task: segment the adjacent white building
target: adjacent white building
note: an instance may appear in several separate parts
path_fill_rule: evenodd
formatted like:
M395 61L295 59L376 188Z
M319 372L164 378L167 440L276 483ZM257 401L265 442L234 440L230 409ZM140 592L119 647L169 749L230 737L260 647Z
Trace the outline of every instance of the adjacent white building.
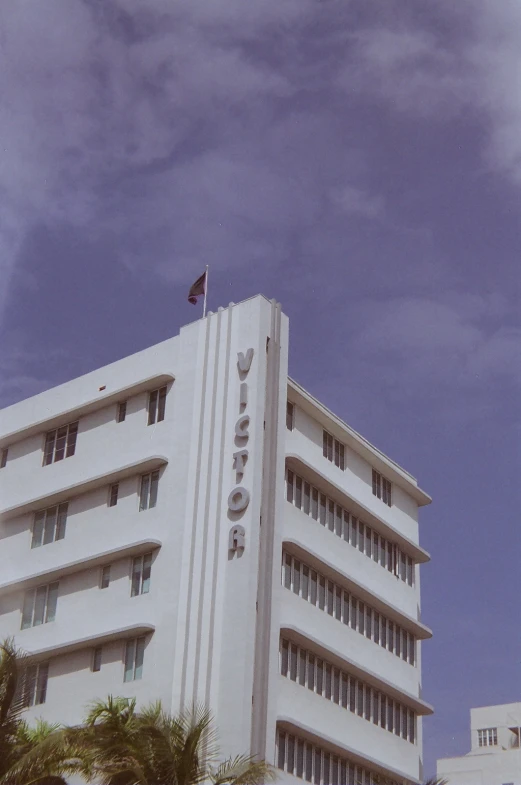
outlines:
M140 703L158 699L172 712L195 699L212 706L218 721L223 755L252 750L280 767L280 782L304 780L322 785L372 784L375 773L400 783L417 783L422 777L422 717L432 711L421 695L421 641L431 636L420 615L420 565L430 558L419 544L418 510L431 501L413 478L288 377L288 320L277 303L258 296L182 328L178 336L0 411L0 637L14 636L17 644L33 655L25 686L28 718L78 723L88 702L109 695L136 696Z
M474 708L470 710L471 751L465 755L451 758L439 759L437 763L437 776L446 779L450 785L521 785L521 702L516 703Z

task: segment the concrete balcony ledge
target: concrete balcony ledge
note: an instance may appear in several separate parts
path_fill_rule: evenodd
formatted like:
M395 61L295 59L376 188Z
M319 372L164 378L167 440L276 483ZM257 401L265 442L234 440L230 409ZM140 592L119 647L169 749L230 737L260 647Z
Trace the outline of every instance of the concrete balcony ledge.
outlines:
M117 559L136 555L159 548L163 545L160 540L149 538L122 544L112 549L84 555L81 559L62 563L45 570L14 578L7 582L0 584L0 596L15 590L27 589L40 584L47 583L62 576L79 572L87 568L108 564Z
M430 554L416 543L405 536L374 512L347 494L346 490L333 482L331 477L327 476L308 462L300 455L293 453L286 453L287 467L321 489L326 494L370 526L383 536L395 543L417 563L425 563L430 561Z
M38 661L52 657L91 647L100 646L115 640L123 640L154 633L155 629L155 625L147 622L136 622L138 623L127 625L122 627L96 632L81 638L77 638L64 641L58 641L53 645L38 649L30 650L25 650L30 660Z
M428 639L432 637L432 630L390 603L386 600L355 581L346 573L341 572L338 567L325 560L324 556L319 555L307 546L292 538L283 538L283 549L306 564L347 589L376 610L399 624L412 633L419 639Z
M314 727L288 714L280 712L277 717L277 727L301 738L342 757L347 758L352 762L370 769L386 778L391 778L399 782L405 781L419 785L422 781L408 772L389 766L382 767L382 761L367 755L361 755L359 751L339 741L321 730L320 736ZM401 740L396 737L397 742Z
M433 714L433 707L418 697L388 681L365 667L361 666L346 656L345 652L329 646L325 647L322 641L316 638L307 631L296 625L284 624L281 628L281 635L300 646L307 649L339 668L345 670L350 674L370 684L381 691L411 708L418 714L424 716Z
M99 390L97 395L72 408L55 413L46 418L31 422L23 427L4 433L0 438L0 447L6 446L39 433L54 429L69 422L73 421L87 414L115 403L122 399L137 395L142 392L159 387L174 381L174 373L164 373L136 380L125 386L114 389Z
M100 474L84 478L68 486L53 490L47 494L42 494L9 507L0 510L0 521L20 516L24 514L62 502L83 494L94 489L115 483L135 474L144 474L155 470L169 462L167 457L160 455L151 455L129 464L122 465Z

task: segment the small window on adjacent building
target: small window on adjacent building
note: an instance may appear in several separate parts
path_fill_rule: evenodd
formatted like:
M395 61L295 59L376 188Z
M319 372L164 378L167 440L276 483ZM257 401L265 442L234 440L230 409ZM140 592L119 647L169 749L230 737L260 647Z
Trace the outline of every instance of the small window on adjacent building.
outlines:
M333 463L342 470L345 470L345 448L344 444L335 438L327 431L323 429L323 456Z
M164 420L167 390L166 385L149 393L148 408L148 425L150 425Z
M101 568L100 577L100 589L105 589L109 587L110 583L110 572L111 568L109 564Z
M56 613L59 583L55 582L50 584L37 587L26 592L23 605L21 629L37 626L55 620Z
M24 671L22 675L20 692L22 699L22 706L29 707L45 703L46 697L48 677L48 662L28 666Z
M127 641L125 649L124 682L142 679L145 644L145 636L132 639Z
M116 483L110 486L109 504L109 508L110 507L116 506L118 501L119 487L119 483Z
M118 423L125 421L127 408L127 401L123 401L118 403L117 408L117 418L116 418Z
M152 560L152 553L148 553L141 556L135 557L132 562L131 593L132 597L149 592Z
M294 427L294 404L287 400L286 417L286 426L288 430L292 431Z
M487 728L483 729L478 729L478 743L479 747L497 746L497 728Z
M64 502L59 505L55 506L36 512L34 517L31 546L33 549L44 545L52 543L65 537L66 524L68 511L68 503Z
M380 474L380 473L373 469L372 472L372 493L390 507L392 506L392 486L391 482Z
M93 649L92 662L92 672L98 672L101 670L102 654L102 647L100 646Z
M7 462L8 454L8 448L4 448L1 452L0 463L0 469L5 467Z
M74 456L78 430L78 421L77 421L51 431L46 434L43 463L44 466L61 460L66 457Z
M139 507L140 511L152 508L156 506L157 500L159 475L159 471L156 471L141 477L140 496L140 502Z

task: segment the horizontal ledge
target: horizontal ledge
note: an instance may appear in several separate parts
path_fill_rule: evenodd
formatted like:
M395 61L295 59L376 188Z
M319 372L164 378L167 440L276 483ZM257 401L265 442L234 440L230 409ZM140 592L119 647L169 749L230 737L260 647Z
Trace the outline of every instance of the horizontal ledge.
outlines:
M101 552L84 556L80 559L55 566L49 569L14 579L0 585L0 595L10 592L14 589L19 590L31 588L42 583L51 582L54 578L79 572L86 568L104 565L110 563L116 559L128 557L159 548L163 545L159 540L149 538L134 542Z
M290 716L278 714L277 719L277 728L284 730L329 751L340 756L347 758L354 763L362 766L386 777L401 782L413 783L419 785L420 780L412 778L403 771L390 767L385 766L374 758L360 754L358 751L326 735L318 734L315 727L311 727ZM373 728L378 727L371 724Z
M315 481L324 493L329 493L332 498L362 520L372 526L375 530L400 546L405 553L412 557L416 563L425 563L431 560L429 553L401 533L379 516L362 504L353 499L345 489L335 483L298 455L288 453L285 458L289 468L302 475L311 482Z
M433 714L434 710L432 706L419 698L389 682L366 668L359 665L347 657L345 653L329 647L325 647L323 643L299 627L290 624L281 626L281 633L293 642L305 647L311 647L316 654L340 668L345 668L350 674L366 682L407 706L414 709L417 714L424 716Z
M418 639L428 639L432 637L432 631L425 625L402 611L397 607L352 579L348 574L343 572L305 545L291 538L283 538L283 549L305 563L309 564L314 570L339 583L358 597L391 620L397 622L410 632L414 633Z
M52 430L73 420L117 402L126 397L133 396L152 388L162 386L174 380L174 375L169 372L140 379L132 384L113 390L100 391L96 397L86 401L78 406L67 409L47 418L32 423L28 425L5 434L0 437L0 447L4 447L44 431Z
M66 487L59 489L5 509L0 510L0 521L12 517L17 517L26 513L50 506L83 494L96 488L111 484L138 473L146 473L154 470L168 463L166 456L153 455L125 465L96 476L81 480Z
M44 648L25 652L30 659L40 660L44 658L57 656L93 646L97 646L117 640L122 640L152 633L156 630L154 624L142 622L118 628L114 628L110 630L89 635L82 638L60 642Z
M391 473L390 479L402 488L409 495L413 497L420 507L432 503L432 498L419 487L414 477L347 424L291 378L288 378L288 386L297 403L325 428L331 431L352 449L365 458L377 469L381 469L385 473Z

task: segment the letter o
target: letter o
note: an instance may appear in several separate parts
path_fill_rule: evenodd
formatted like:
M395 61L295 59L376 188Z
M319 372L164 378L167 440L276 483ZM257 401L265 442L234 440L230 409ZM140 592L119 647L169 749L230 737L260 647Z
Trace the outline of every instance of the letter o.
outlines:
M250 495L248 490L241 486L239 486L232 490L228 498L228 506L231 511L236 512L243 512L247 507L250 500Z

